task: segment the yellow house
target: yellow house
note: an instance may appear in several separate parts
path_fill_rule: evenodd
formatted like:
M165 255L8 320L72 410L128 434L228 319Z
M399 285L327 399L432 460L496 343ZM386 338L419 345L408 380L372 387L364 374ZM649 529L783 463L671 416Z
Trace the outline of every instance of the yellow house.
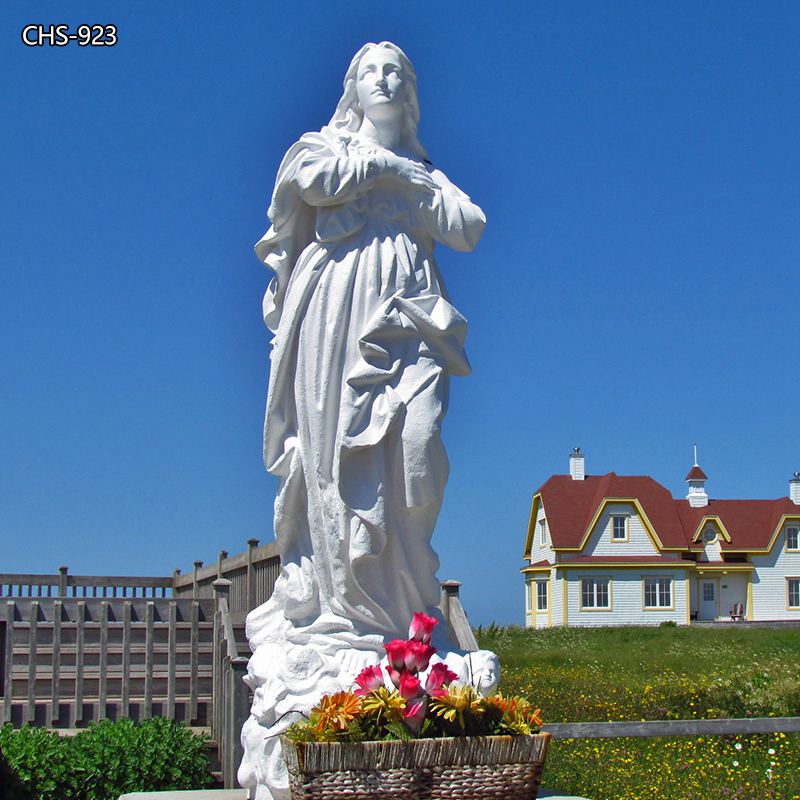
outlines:
M692 621L800 620L800 473L790 480L790 495L772 500L712 500L706 494L706 476L696 462L685 479L689 487L686 499L674 499L668 490L649 476L586 475L584 456L577 447L570 456L570 474L552 476L534 493L524 551L525 621L527 626L657 624L666 621L689 625Z

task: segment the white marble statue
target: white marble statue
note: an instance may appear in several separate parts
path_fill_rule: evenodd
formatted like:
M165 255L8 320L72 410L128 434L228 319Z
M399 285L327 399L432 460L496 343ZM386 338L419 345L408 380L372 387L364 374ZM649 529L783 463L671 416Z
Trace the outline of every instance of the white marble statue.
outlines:
M448 400L450 376L470 373L463 345L468 323L450 303L432 253L436 242L464 252L474 248L486 223L482 210L430 163L417 135L419 112L414 69L405 54L392 43L366 44L353 59L345 77L344 92L327 127L304 135L290 148L279 169L269 214L272 226L256 247L257 255L275 274L264 299L264 320L274 335L263 456L268 470L280 479L273 524L283 567L270 600L247 616L247 634L253 652L247 678L255 693L252 714L243 731L244 757L238 778L257 800L288 798L287 780L276 735L298 717L287 712L307 710L326 692L350 688L358 671L381 660L384 640L405 636L414 611L439 615L438 559L430 544L449 470L440 431ZM491 685L497 682L497 659L490 653L463 659L439 625L438 650L462 679Z

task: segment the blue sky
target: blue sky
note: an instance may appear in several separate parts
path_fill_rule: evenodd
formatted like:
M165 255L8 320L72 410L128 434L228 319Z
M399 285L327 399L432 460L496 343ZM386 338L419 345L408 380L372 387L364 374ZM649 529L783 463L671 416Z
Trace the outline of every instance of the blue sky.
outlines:
M268 275L251 250L266 228L265 211L281 154L301 133L324 125L335 106L348 60L363 42L391 39L405 49L418 70L422 112L421 137L433 161L485 208L489 225L475 253L436 252L452 300L471 322L467 343L474 374L453 382L445 433L452 473L434 542L442 561L441 577L462 579L464 602L474 623L522 622L521 555L532 491L553 472L566 472L569 449L582 445L590 473L650 474L680 496L696 441L712 498L783 496L800 461L798 394L798 257L800 253L800 8L796 3L577 2L459 3L85 2L74 4L6 0L0 9L3 183L0 199L0 357L4 378L0 386L0 571L54 572L61 563L82 574L161 574L243 548L248 537L270 540L274 484L261 465L261 430L268 375L268 335L259 314ZM31 23L114 23L120 40L113 48L25 48L19 31Z

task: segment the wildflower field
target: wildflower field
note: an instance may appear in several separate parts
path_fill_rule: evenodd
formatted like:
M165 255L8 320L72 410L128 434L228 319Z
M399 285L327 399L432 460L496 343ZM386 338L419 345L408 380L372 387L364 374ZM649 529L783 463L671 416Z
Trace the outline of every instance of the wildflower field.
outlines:
M672 627L568 628L541 630L491 627L477 630L480 645L498 652L503 666L502 691L527 695L548 722L681 719L768 716L800 716L800 629L761 629L733 626L722 629ZM553 740L543 782L548 787L598 800L800 800L800 734L775 734L754 736L683 737L627 739Z

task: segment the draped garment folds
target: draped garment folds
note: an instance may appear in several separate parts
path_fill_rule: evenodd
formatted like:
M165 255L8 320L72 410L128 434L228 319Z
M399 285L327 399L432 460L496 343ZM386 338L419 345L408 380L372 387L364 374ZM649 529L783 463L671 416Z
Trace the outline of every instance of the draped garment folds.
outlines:
M354 641L365 635L404 635L413 612L434 608L439 602L438 559L430 544L449 470L440 432L449 394L449 376L470 373L463 345L468 324L449 301L432 253L436 241L462 252L474 248L486 222L482 210L435 168L429 171L439 187L431 198L386 176L385 150L328 129L304 135L287 153L280 168L269 214L273 226L255 248L260 259L276 273L264 298L264 320L274 335L264 437L264 463L279 482L273 524L283 567L272 598L247 620L253 648L279 617L297 631L344 636Z

